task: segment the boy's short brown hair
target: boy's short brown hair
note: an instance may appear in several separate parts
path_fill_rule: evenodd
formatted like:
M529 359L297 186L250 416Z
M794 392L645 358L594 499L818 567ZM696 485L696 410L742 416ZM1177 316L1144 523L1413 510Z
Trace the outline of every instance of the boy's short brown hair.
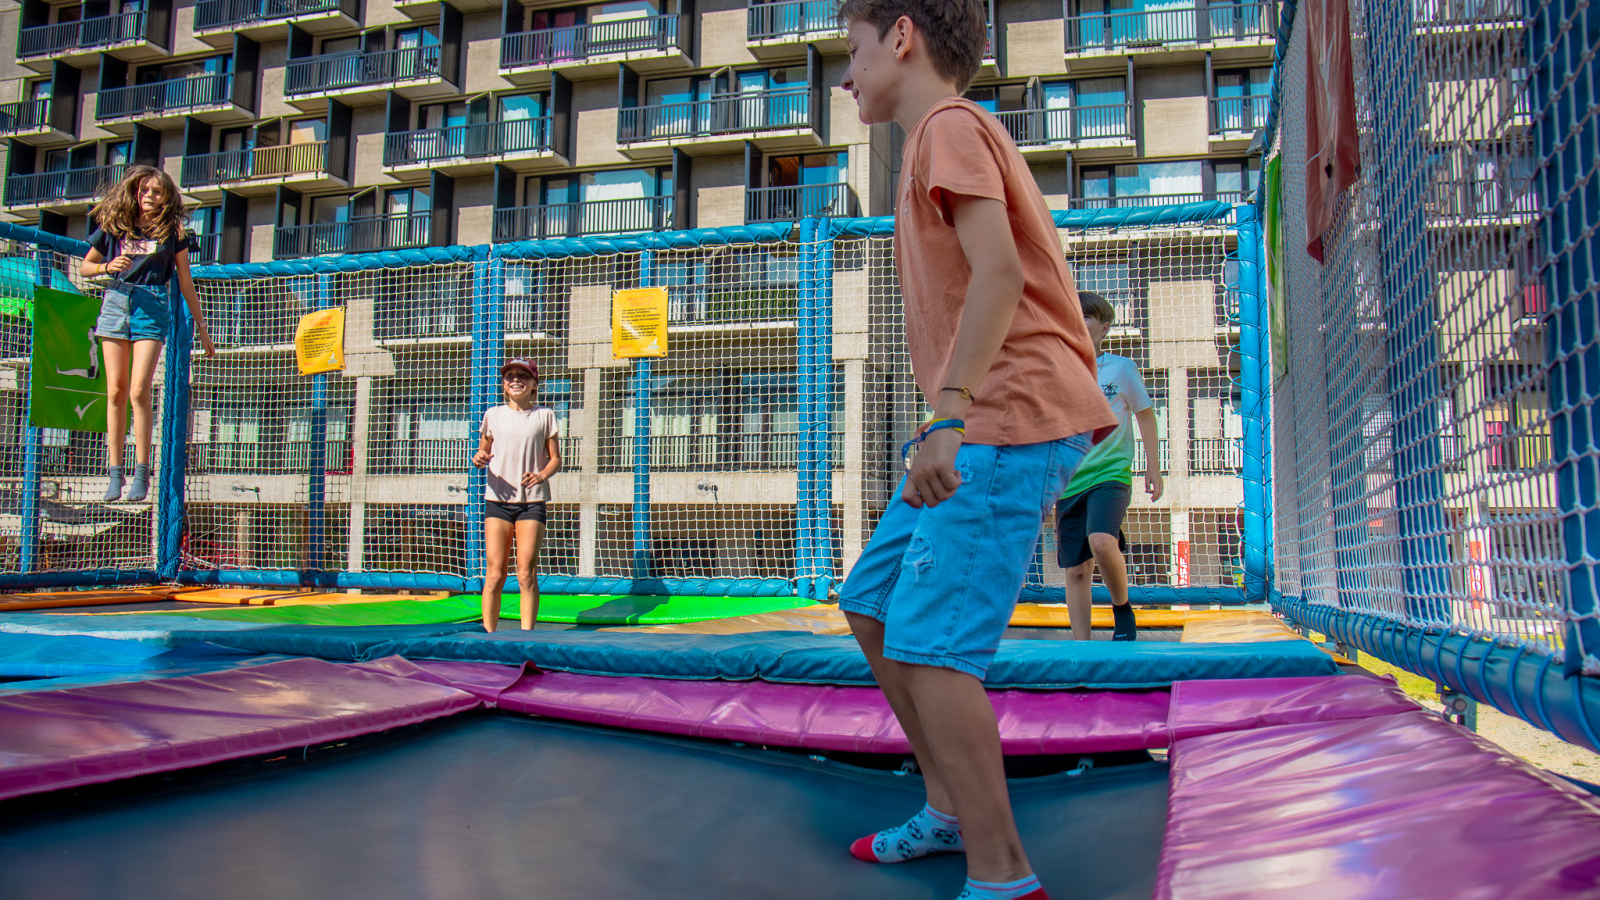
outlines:
M954 81L958 92L965 92L978 72L987 40L986 12L978 0L842 0L837 18L843 26L853 21L866 22L876 27L880 41L893 24L903 16L908 17L918 30L926 36L930 58L938 75Z
M1100 294L1090 291L1080 290L1079 294L1081 307L1084 315L1094 317L1106 325L1114 325L1116 320L1116 312L1114 306Z

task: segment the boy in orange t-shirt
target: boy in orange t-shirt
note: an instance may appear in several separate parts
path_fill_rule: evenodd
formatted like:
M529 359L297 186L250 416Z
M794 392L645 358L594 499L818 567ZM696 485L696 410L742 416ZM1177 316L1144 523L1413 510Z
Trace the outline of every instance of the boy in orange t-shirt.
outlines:
M937 852L966 851L969 877L961 897L973 900L1046 900L1021 845L1009 805L997 724L982 683L1021 590L1043 521L1098 433L1108 433L1117 423L1095 378L1094 350L1051 215L1023 158L997 119L959 96L976 74L985 42L985 15L977 0L845 0L840 11L852 60L841 86L854 94L863 123L899 122L907 134L896 215L896 261L904 301L907 344L915 379L935 414L906 445L920 444L898 498L892 501L841 590L841 607L914 750L928 790L926 806L904 825L858 839L850 852L865 861L899 862Z

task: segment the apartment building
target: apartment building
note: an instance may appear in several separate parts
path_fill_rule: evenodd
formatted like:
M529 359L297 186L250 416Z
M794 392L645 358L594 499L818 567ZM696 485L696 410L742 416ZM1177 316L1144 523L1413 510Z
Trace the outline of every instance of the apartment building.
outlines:
M0 137L6 144L0 217L81 238L95 191L131 162L164 166L187 196L205 260L230 264L428 246L466 245L889 213L900 168L898 127L860 125L850 96L836 87L848 61L829 1L636 0L580 6L513 0L122 0L71 5L4 0L0 20L19 35L15 60L0 61ZM1004 120L1053 208L1110 208L1249 197L1260 175L1252 137L1263 122L1277 16L1274 2L1108 3L1103 0L989 0L989 51L969 96ZM793 573L796 419L793 319L796 267L781 252L755 250L680 259L663 277L684 351L662 366L649 396L654 499L664 508L652 521L658 574ZM1151 505L1138 492L1127 532L1138 580L1181 585L1233 583L1238 570L1239 453L1229 237L1215 229L1068 239L1081 282L1110 296L1124 314L1109 349L1137 358L1156 398L1169 496ZM347 290L352 367L326 397L329 483L383 474L387 485L328 498L344 525L330 527L327 554L349 565L406 567L408 547L459 546L465 522L461 484L472 427L465 383L473 293L458 271L364 277ZM309 388L279 389L259 401L218 390L231 366L291 374L284 346L305 292L289 284L231 293L213 315L225 358L197 375L193 495L225 565L266 565L285 554L284 529L304 528L302 470L311 450ZM577 269L554 284L507 273L507 342L550 366L544 396L568 425L570 518L551 551L578 572L627 570L635 390L624 369L575 351L614 278ZM856 408L879 361L836 354L837 539L845 566L868 531L885 472L853 458L874 418ZM866 301L876 260L836 285L835 317L844 321L850 296ZM755 278L761 302L730 307L724 285ZM714 335L730 323L763 327L740 343Z

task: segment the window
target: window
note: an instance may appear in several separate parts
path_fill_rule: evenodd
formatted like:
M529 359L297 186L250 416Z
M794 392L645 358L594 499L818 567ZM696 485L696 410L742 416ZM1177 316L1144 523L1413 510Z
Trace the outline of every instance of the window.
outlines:
M133 162L133 150L131 141L122 141L105 144L105 165L127 165Z
M1086 169L1081 173L1079 197L1085 207L1099 207L1132 206L1188 202L1204 199L1203 186L1203 163L1199 161L1124 165L1109 169Z
M29 99L34 100L50 99L52 97L53 83L51 79L45 79L30 83L28 90Z
M1215 130L1219 132L1232 131L1251 131L1265 125L1268 107L1268 94L1271 69L1266 67L1218 72L1215 77Z
M321 118L309 118L294 121L290 124L288 143L291 145L322 142L326 140L327 129L325 120Z
M322 42L322 55L328 56L353 54L361 52L364 37L358 36L342 38L327 39Z
M1215 188L1218 199L1238 203L1249 199L1258 188L1260 179L1259 158L1253 158L1243 161L1219 162L1214 164Z

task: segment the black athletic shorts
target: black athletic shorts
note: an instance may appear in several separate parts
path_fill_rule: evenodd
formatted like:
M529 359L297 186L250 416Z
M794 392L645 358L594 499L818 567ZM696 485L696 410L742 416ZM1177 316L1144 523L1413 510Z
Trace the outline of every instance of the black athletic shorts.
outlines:
M1055 513L1058 564L1065 570L1075 567L1094 557L1087 537L1093 533L1117 534L1120 549L1126 554L1126 540L1121 528L1132 496L1131 485L1118 482L1104 482L1057 501Z
M484 515L486 519L497 519L513 523L523 520L529 520L543 523L547 521L546 503L542 501L527 503L504 503L485 499Z

